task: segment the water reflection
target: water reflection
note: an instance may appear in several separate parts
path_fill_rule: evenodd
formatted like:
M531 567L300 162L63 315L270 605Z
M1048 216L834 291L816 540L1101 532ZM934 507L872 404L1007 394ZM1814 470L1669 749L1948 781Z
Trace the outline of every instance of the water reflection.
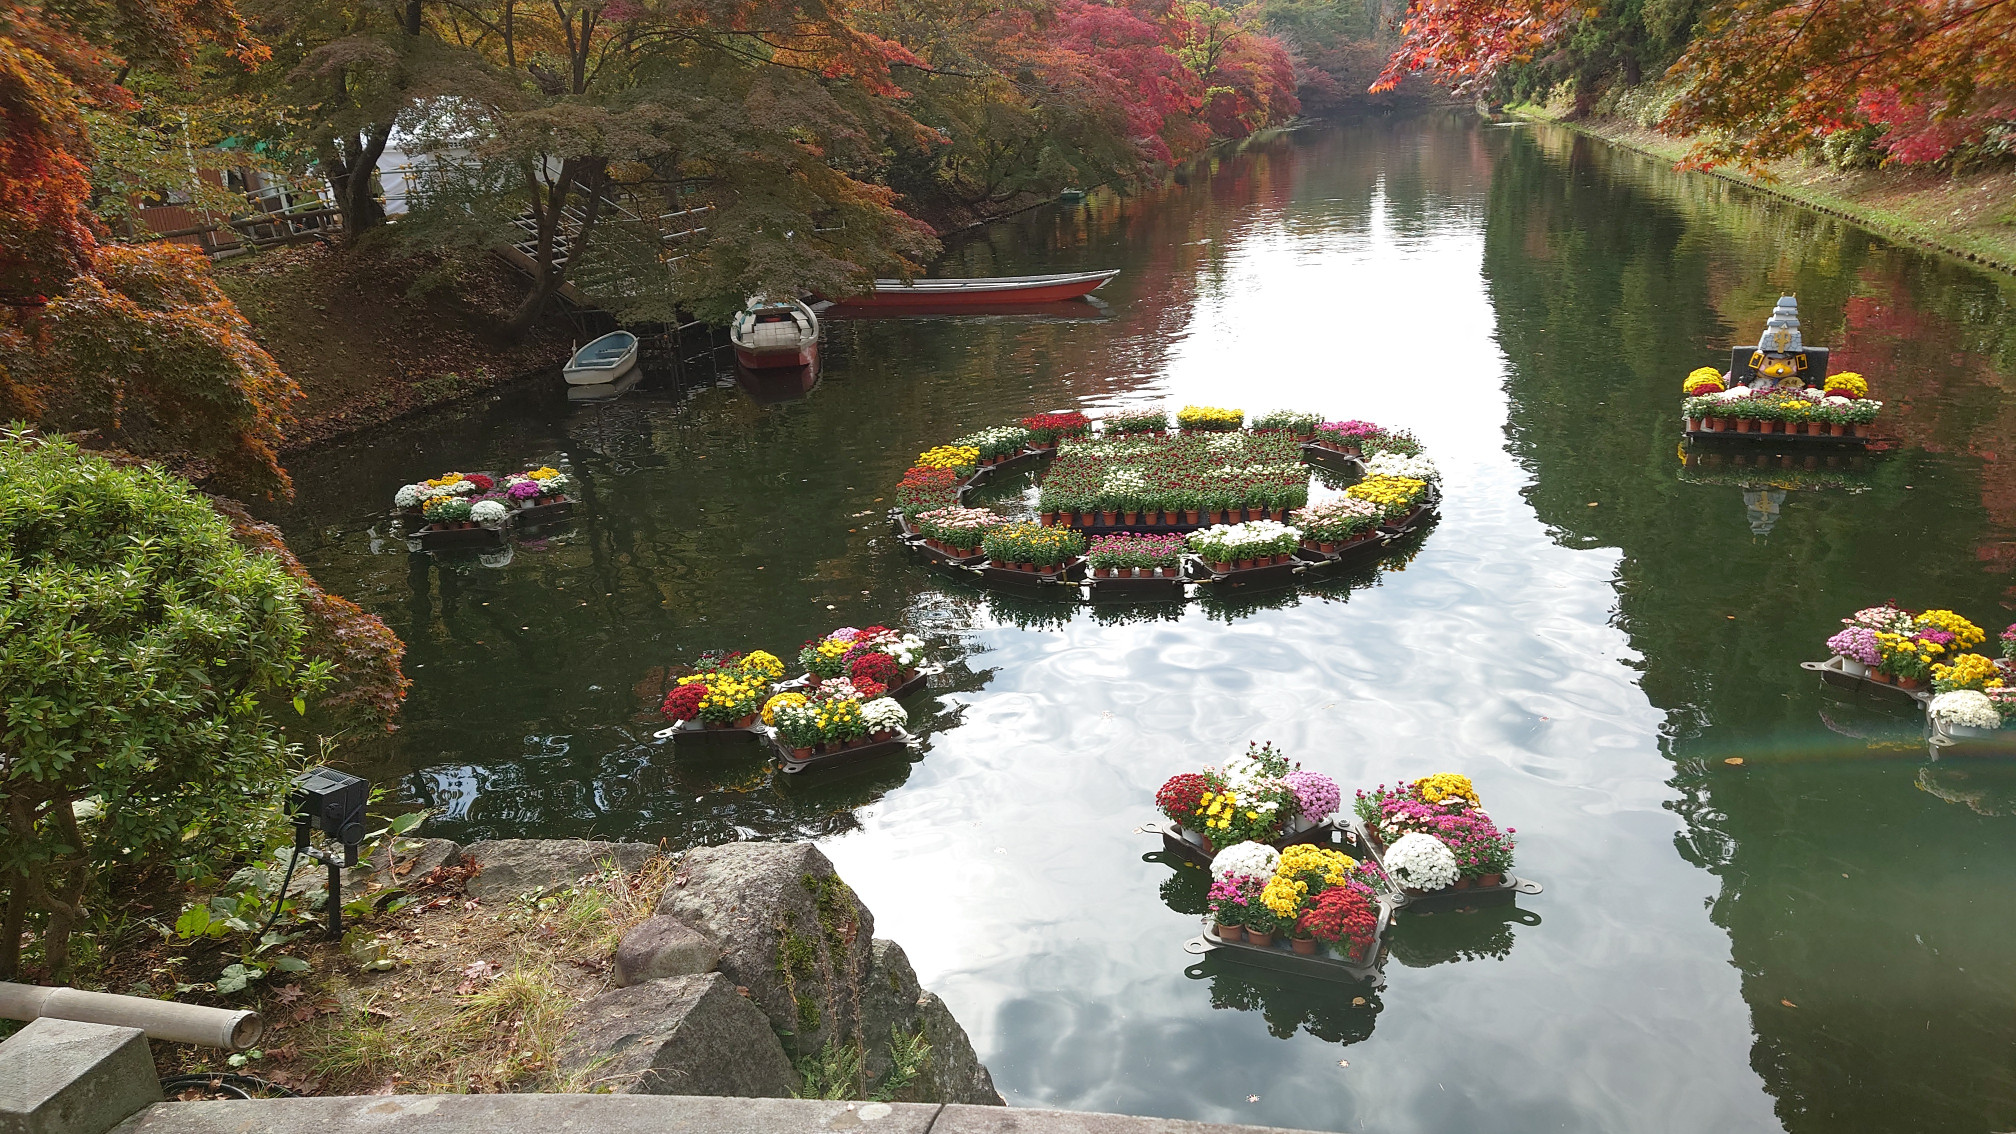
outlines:
M924 319L833 323L825 373L805 396L765 405L715 376L652 375L617 400L570 407L557 381L533 384L293 462L302 499L278 519L323 581L387 618L407 642L415 689L399 734L345 749L371 776L443 806L446 835L619 835L681 845L739 837L815 837L968 1027L1011 1102L1324 1129L1393 1131L1998 1130L2016 1122L2014 905L1996 887L2016 866L2016 834L1995 772L1892 742L1828 700L1802 669L1843 613L1884 597L1988 615L2016 598L2016 482L2001 444L2016 425L2016 328L2009 282L1884 245L1856 229L1549 130L1483 128L1452 117L1295 132L1201 160L1182 183L1033 212L959 242L937 273L966 276L1120 266L1102 321ZM908 560L885 535L886 489L921 448L1035 408L1099 410L1143 400L1311 408L1416 429L1443 469L1447 496L1435 536L1372 572L1299 589L1177 606L1096 608L965 589ZM1168 868L1141 859L1136 826L1163 777L1268 739L1348 786L1460 768L1521 836L1520 860L1549 883L1516 922L1489 910L1408 927L1385 990L1365 1006L1231 972L1186 973L1197 918L1161 898ZM780 783L746 750L687 755L659 745L633 687L652 670L714 647L786 649L835 625L876 622L918 631L950 669L918 704L924 751L835 780ZM1675 475L1677 383L1789 291L1809 328L1890 402L1898 445L1853 485L1687 482ZM407 557L371 531L394 488L419 474L564 458L585 486L575 528L493 570ZM1283 318L1314 309L1339 358L1313 367ZM1766 539L1755 538L1744 491L1787 493Z

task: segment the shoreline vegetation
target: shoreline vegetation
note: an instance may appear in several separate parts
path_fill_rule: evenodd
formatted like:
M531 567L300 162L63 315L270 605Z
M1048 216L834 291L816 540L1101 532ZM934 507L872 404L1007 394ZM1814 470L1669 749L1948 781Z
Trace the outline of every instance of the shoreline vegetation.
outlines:
M1855 224L1887 239L1958 258L1980 266L2016 276L2016 167L1996 166L1956 173L1934 167L1895 167L1843 170L1808 157L1774 160L1763 167L1769 179L1729 166L1697 171ZM1686 156L1690 144L1628 119L1598 114L1576 117L1567 98L1541 103L1511 103L1500 108L1505 115L1519 120L1559 126L1640 154L1677 164Z

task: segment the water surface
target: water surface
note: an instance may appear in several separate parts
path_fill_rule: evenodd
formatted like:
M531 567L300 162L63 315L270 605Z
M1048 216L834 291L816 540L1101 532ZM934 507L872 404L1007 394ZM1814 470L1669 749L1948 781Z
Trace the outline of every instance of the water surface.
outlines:
M1354 1131L1993 1131L2016 1123L2015 780L2000 764L1930 760L1914 724L1841 708L1799 668L1844 612L1884 597L2006 623L2016 554L2016 479L2001 448L2016 421L2010 282L1887 244L1840 222L1553 131L1432 118L1293 132L1193 166L1166 187L1033 212L977 233L948 253L941 275L1121 268L1102 319L903 320L833 324L824 379L803 399L764 405L731 384L660 376L607 406L568 406L553 379L297 461L301 500L279 519L322 581L384 617L409 644L414 691L395 739L350 749L375 778L444 809L435 829L452 837L590 835L695 843L737 838L816 838L966 1025L1011 1103ZM988 595L908 561L880 521L893 482L919 449L1025 412L1155 402L1305 407L1414 429L1445 471L1443 519L1411 557L1333 583L1231 602L1096 610ZM1266 739L1348 786L1463 770L1520 838L1520 870L1548 888L1508 910L1410 920L1397 935L1385 989L1366 996L1191 963L1196 884L1135 831L1164 777L1229 755ZM777 782L750 751L691 757L650 742L656 670L708 647L790 649L835 626L876 621L923 632L952 668L915 707L923 752L819 783ZM1682 471L1675 414L1680 376L1754 337L1775 296L1796 291L1808 334L1891 403L1898 447L1822 489ZM399 483L448 468L493 469L564 459L582 480L583 516L570 532L494 566L411 555L384 536L379 509Z

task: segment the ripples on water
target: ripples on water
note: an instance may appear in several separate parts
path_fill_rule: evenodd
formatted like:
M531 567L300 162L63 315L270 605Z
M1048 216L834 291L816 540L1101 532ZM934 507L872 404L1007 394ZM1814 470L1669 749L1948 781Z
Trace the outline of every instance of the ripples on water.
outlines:
M940 320L834 324L826 378L805 400L764 406L730 388L655 380L612 405L567 407L555 381L296 463L303 499L280 519L322 581L384 616L410 644L415 691L398 736L352 754L446 812L436 828L455 837L598 834L690 844L729 838L816 837L968 1027L1011 1102L1336 1130L1419 1131L1992 1130L2012 1123L2011 781L1998 766L1927 762L1914 728L1832 707L1797 669L1842 612L1883 596L2001 619L2016 527L2016 488L1996 452L2012 421L2008 283L1889 247L1839 224L1553 132L1495 129L1453 118L1306 131L1198 166L1186 185L1024 215L952 251L943 275L1122 267L1099 321ZM1305 407L1414 429L1445 472L1443 519L1411 558L1336 584L1184 607L1093 609L984 594L905 561L877 518L911 453L1035 407L1098 410L1141 401ZM1520 869L1548 887L1516 908L1403 922L1383 991L1315 989L1188 957L1197 887L1135 831L1165 776L1227 755L1266 739L1348 786L1461 769L1520 836ZM824 783L774 782L752 752L679 755L650 741L652 670L711 647L790 649L836 625L876 621L920 629L952 667L920 712L925 751ZM1681 483L1672 415L1681 374L1750 335L1780 289L1797 289L1808 331L1892 399L1905 445L1862 473L1867 492L1791 492L1768 536L1754 535L1740 485ZM414 557L373 535L378 501L420 474L565 458L584 481L584 516L570 533L493 568Z

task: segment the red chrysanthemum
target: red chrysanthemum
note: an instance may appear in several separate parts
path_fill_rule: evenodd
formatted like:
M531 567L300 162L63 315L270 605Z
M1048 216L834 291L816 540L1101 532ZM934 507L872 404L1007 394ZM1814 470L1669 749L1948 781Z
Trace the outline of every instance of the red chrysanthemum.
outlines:
M661 712L669 718L683 721L697 718L701 700L707 695L708 688L705 682L693 682L677 687L668 693L661 704Z
M479 492L489 492L495 485L494 479L482 474L467 474L464 479L475 485Z
M852 657L849 673L858 689L864 681L878 683L886 687L894 683L902 671L893 656L880 651L866 651Z
M1156 793L1156 805L1171 821L1181 824L1193 819L1201 805L1201 797L1209 788L1208 780L1203 775L1195 773L1182 773L1169 778Z
M1344 945L1353 959L1362 959L1376 936L1378 914L1366 895L1358 889L1347 885L1323 890L1298 920L1298 927L1318 940L1334 945Z

